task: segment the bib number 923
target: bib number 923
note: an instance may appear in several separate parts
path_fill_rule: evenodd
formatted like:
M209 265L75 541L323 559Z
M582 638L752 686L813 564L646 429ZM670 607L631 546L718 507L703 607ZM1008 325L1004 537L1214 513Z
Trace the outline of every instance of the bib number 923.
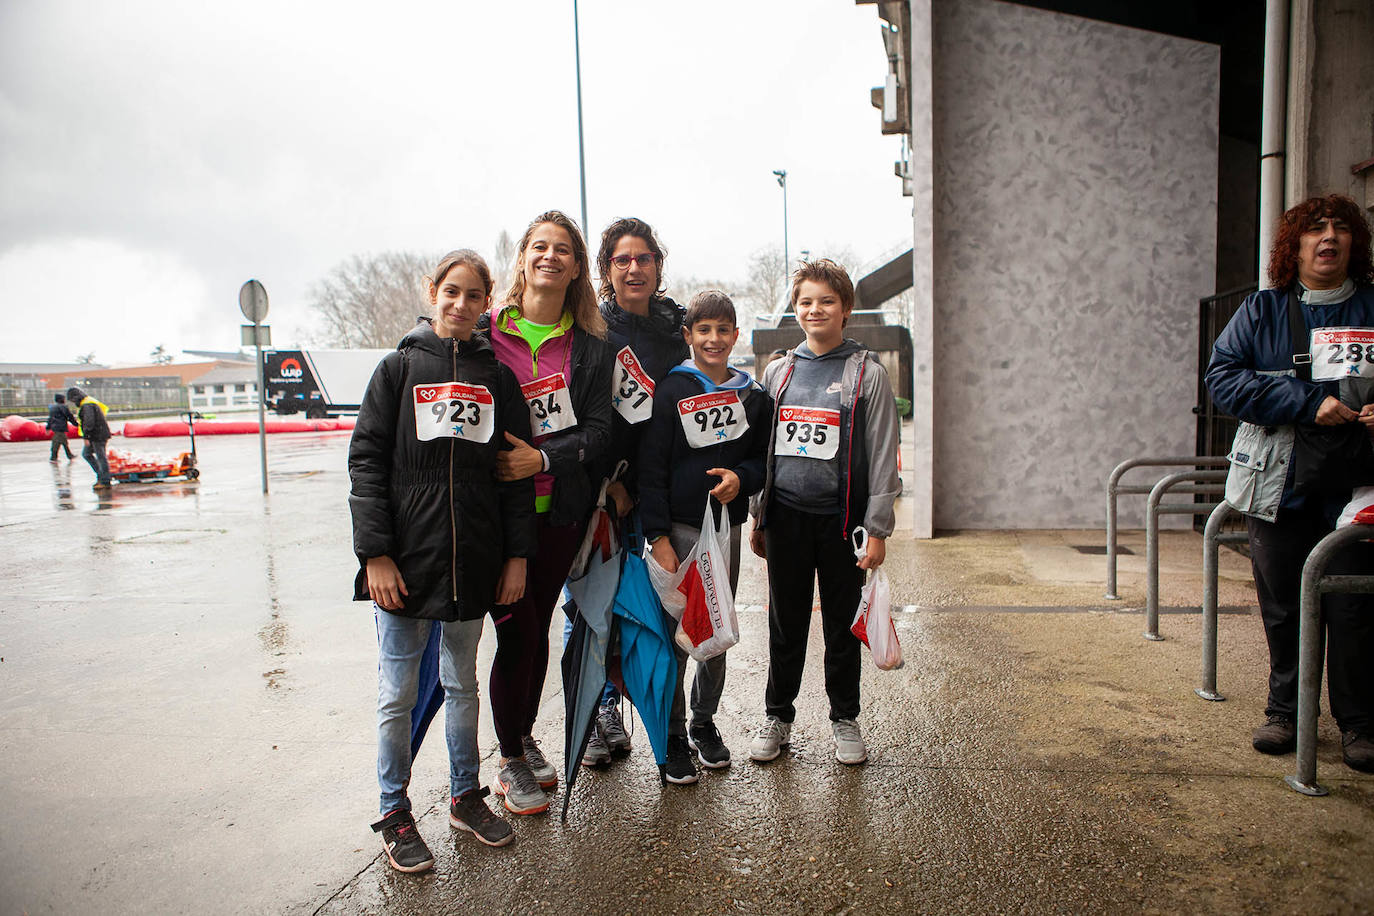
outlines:
M419 385L414 387L414 401L417 438L421 441L449 438L485 443L491 440L495 427L494 402L488 389L484 386L459 383L447 383L435 385Z

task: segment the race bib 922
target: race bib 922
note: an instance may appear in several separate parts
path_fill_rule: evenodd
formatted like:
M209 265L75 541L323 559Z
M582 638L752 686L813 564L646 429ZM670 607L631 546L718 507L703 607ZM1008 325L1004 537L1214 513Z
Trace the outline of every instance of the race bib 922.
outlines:
M736 391L717 391L680 400L677 405L686 441L694 449L739 439L750 427L742 404Z
M1316 381L1341 379L1347 377L1374 378L1374 328L1318 328L1311 331L1312 380Z
M495 413L493 396L485 386L460 383L441 383L430 385L415 385L413 391L417 437L421 442L450 437L484 444L491 440L495 429Z

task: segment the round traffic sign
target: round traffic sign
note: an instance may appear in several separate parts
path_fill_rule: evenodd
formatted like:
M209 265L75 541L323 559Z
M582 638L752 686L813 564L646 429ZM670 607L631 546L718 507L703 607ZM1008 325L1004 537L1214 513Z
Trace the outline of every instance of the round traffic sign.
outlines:
M239 303L242 312L247 319L255 323L259 323L266 317L268 310L268 297L265 289L261 283L255 279L250 279L241 286L239 297Z

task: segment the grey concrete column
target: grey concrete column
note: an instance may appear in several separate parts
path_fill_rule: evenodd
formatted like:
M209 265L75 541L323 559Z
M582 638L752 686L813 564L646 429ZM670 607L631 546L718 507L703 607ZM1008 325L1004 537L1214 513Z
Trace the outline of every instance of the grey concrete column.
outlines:
M932 120L933 96L933 25L931 0L910 0L910 31L907 57L911 70L908 81L910 108L910 174L913 212L912 259L913 280L912 339L913 462L910 472L913 535L917 538L933 538L934 446L935 293L934 274L934 166Z

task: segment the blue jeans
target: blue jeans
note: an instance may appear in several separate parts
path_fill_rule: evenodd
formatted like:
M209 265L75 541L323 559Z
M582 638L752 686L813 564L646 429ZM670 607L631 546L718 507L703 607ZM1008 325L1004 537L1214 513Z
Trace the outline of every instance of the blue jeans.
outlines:
M83 457L92 467L97 477L97 483L104 484L109 484L111 480L108 459L106 451L107 441L94 441L87 439L82 451Z
M477 732L479 706L476 673L476 656L483 620L446 622L406 618L375 608L378 642L378 774L381 814L412 807L406 791L411 777L411 710L416 705L420 663L432 624L441 625L440 676L445 695L445 732L450 764L450 791L454 797L477 788L479 767Z

